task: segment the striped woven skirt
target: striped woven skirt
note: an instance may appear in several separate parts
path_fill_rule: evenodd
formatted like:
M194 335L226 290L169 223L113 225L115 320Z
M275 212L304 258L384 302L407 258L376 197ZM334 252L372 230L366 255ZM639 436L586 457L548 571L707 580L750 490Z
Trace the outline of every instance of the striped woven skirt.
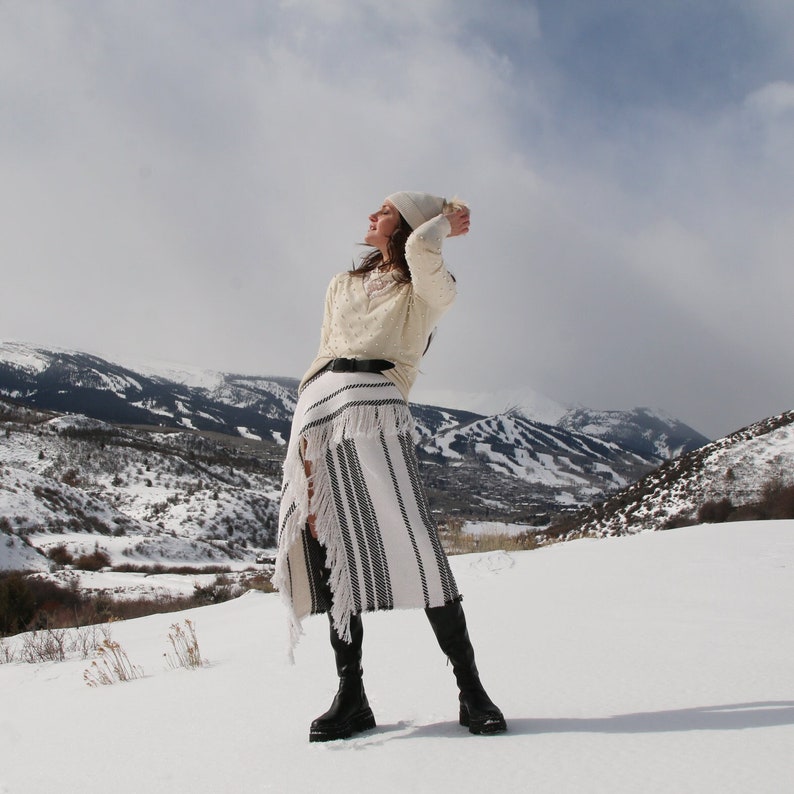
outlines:
M278 554L273 582L289 607L291 648L298 642L304 616L330 610L338 634L349 641L349 616L367 611L441 606L459 597L457 587L437 534L419 478L413 435L414 423L408 407L396 386L380 373L344 373L324 372L307 383L301 392L295 412L284 470L279 522ZM325 564L330 571L331 605L319 583L324 564L307 526L308 515L314 514L317 539L325 552ZM305 461L311 464L307 475Z

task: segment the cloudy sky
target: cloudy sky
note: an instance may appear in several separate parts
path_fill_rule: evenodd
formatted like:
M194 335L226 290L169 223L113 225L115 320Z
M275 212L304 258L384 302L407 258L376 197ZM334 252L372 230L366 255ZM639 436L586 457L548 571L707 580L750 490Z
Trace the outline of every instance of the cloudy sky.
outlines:
M559 401L601 408L660 407L713 438L794 405L794 270L794 5L788 0L400 0L136 0L0 0L0 273L0 338L96 352L123 360L156 359L236 372L300 376L316 352L326 282L360 255L367 214L396 189L461 195L471 203L473 223L469 238L448 240L444 254L459 283L459 300L440 328L414 398L439 390L476 392L533 389Z

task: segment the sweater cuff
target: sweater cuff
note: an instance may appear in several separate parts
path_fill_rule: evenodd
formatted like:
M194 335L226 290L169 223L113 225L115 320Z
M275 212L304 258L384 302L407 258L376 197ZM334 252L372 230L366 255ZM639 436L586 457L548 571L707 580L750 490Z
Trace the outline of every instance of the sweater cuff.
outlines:
M449 234L451 230L451 226L447 217L440 213L439 215L427 221L417 228L412 234L423 241L428 248L440 251L444 240Z

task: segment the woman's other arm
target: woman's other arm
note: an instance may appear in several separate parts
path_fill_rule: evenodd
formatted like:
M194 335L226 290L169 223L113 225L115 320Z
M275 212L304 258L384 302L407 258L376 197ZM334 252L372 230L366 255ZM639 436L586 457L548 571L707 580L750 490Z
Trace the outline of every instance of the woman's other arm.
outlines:
M441 214L421 225L410 236L406 244L406 258L411 272L414 294L429 304L440 308L449 306L454 300L456 295L455 281L445 267L441 251L443 242L446 237L463 235L467 233L469 228L469 209L464 207L449 214Z

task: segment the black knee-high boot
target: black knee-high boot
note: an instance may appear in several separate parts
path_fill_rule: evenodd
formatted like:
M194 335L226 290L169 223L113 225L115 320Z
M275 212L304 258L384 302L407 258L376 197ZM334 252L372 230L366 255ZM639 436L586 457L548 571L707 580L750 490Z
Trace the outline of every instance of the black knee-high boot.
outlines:
M364 690L361 665L363 633L363 622L360 615L352 615L350 621L352 643L347 643L339 637L329 614L331 644L335 654L337 671L339 678L339 687L329 710L311 723L309 742L321 742L347 738L358 732L374 728L376 724Z
M376 724L364 690L361 664L363 637L363 622L360 615L351 615L350 620L351 643L347 643L338 634L334 626L331 611L333 601L330 585L330 571L326 565L326 555L324 547L312 535L307 524L306 531L306 541L311 565L313 569L319 607L327 610L330 626L330 640L335 656L339 687L330 708L311 723L309 742L319 742L347 738L358 732L373 728Z
M427 608L425 612L442 650L451 661L459 690L460 711L459 716L460 724L467 727L472 734L490 734L506 731L506 722L500 709L490 700L481 683L475 662L473 649L468 634L464 612L460 601L456 600L442 607Z

